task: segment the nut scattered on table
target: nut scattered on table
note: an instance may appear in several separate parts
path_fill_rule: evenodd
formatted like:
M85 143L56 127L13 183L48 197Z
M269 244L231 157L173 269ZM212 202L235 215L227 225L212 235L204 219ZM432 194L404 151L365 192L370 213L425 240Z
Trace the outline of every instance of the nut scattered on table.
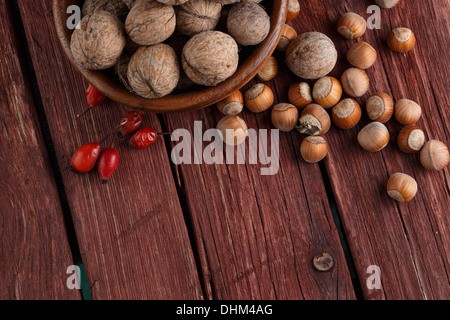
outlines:
M388 130L384 124L375 121L370 123L363 128L358 134L357 139L362 148L363 148L367 151L372 152L376 152L381 150L389 144L390 135Z
M366 111L369 118L373 121L377 121L383 123L385 123L390 120L393 114L394 110L394 102L392 98L385 93L379 92L371 96L366 102Z
M364 70L357 68L349 68L342 74L341 79L341 84L345 93L350 96L354 98L363 96L369 90L370 82L369 78L367 74Z
M400 150L406 153L412 153L420 151L423 146L425 142L425 135L423 131L419 127L415 125L408 125L401 129L397 138L397 142Z
M353 12L348 12L342 16L338 22L338 32L345 38L351 40L357 39L364 34L366 30L367 24L365 19L359 15Z
M217 106L220 112L227 116L231 116L239 114L243 109L244 105L244 99L242 93L238 90L217 103Z
M242 143L246 138L248 134L248 128L244 120L238 116L226 116L219 121L217 125L217 129L222 133L222 138L225 144L230 145L238 145Z
M297 124L296 129L301 133L309 135L321 135L327 133L331 126L331 120L329 115L325 109L321 106L317 104L311 104L306 107L303 110Z
M359 104L355 100L350 98L346 98L341 101L335 106L332 109L332 119L334 124L338 127L342 129L350 129L356 126L359 122L362 116L362 112Z
M400 1L401 0L375 0L375 1L380 7L385 8L392 8L397 5Z
M280 39L276 48L278 51L285 52L287 48L291 41L292 41L297 37L297 33L295 29L290 26L286 24L285 24L282 29Z
M310 163L316 163L322 160L326 157L328 149L328 145L326 140L321 136L309 136L304 138L301 144L300 153L305 162Z
M299 115L298 110L294 105L287 103L278 103L272 108L271 115L271 119L274 126L281 131L288 132L294 129L298 120Z
M330 108L336 105L340 100L343 92L342 87L338 79L330 76L326 76L316 81L313 87L312 95L315 102L320 105L326 109Z
M408 202L414 198L417 192L418 187L415 179L408 175L403 173L396 173L391 175L388 181L387 186L387 192L390 197L400 202Z
M447 167L450 161L450 156L448 147L442 142L437 140L428 140L422 148L420 152L420 161L424 168L431 171L439 171Z
M347 59L352 66L362 69L367 69L371 67L376 62L377 58L377 53L375 49L369 44L363 41L360 41L351 47L347 53Z
M326 75L332 71L336 64L338 55L334 44L331 39L322 33L318 32L307 32L300 35L290 43L286 51L286 63L289 69L297 76L304 79L317 79Z
M407 99L400 99L395 103L394 112L394 116L397 121L402 124L407 125L415 124L420 118L422 114L422 110L419 104L411 100Z
M305 107L313 102L312 94L311 93L311 89L308 83L304 82L299 82L301 83L296 83L290 86L288 93L288 99L290 103L294 105L298 108L301 109Z
M404 53L410 51L414 47L416 40L414 33L408 28L399 27L392 30L389 35L388 40L388 45L393 51Z
M261 83L257 83L245 92L244 97L245 106L251 111L255 113L263 112L268 109L273 105L274 101L274 95L272 90L266 85Z

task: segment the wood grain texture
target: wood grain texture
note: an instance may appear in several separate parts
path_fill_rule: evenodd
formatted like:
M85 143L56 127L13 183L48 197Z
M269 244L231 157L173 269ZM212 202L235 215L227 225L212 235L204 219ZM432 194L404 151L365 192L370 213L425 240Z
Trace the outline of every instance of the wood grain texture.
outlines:
M448 213L450 207L449 168L439 172L428 172L421 167L418 154L404 154L397 148L396 141L401 125L392 119L387 125L392 137L389 145L380 152L371 154L362 150L356 139L357 133L369 120L364 113L362 121L356 128L346 131L333 127L325 137L330 145L329 154L325 161L342 221L365 297L369 299L448 299L450 295L449 274L450 267L449 250L450 244L449 231L450 221ZM370 92L358 100L362 107L369 95L379 91L386 92L396 100L407 98L418 102L423 108L423 116L418 123L429 139L438 139L449 145L448 111L449 63L449 5L447 1L403 1L397 8L381 11L381 30L368 30L360 40L372 44L379 54L376 64L367 70L371 83ZM312 30L324 32L332 38L339 51L338 67L330 74L338 78L349 65L344 56L354 41L347 41L338 34L335 27L340 16L346 12L353 11L367 18L372 14L365 13L373 1L350 2L310 1L303 5L300 19L295 20L293 24L299 33ZM409 204L396 203L387 196L386 187L388 177L395 172L403 172L415 177L419 186L419 191L415 199ZM389 30L399 26L409 27L415 32L417 39L416 48L405 55L390 51L386 43ZM369 276L366 271L370 265L378 265L381 270L382 290L368 289L365 283Z
M14 20L9 1L1 0L0 5L0 30L0 102L0 170L1 174L0 185L0 235L1 239L0 252L0 300L57 299L81 299L80 290L70 290L66 287L67 267L74 264L69 245L65 228L62 209L55 181L28 83L23 74L24 70L19 58L21 47L16 36Z
M178 168L179 186L186 197L199 253L207 298L212 299L355 299L354 292L336 228L332 219L320 171L318 165L308 165L297 157L300 144L295 133L280 135L280 169L276 175L261 176L260 168L267 166L257 164L233 164L181 164ZM201 111L165 116L169 129L185 128L194 134L194 121L202 121L203 131L215 127L221 116L215 108L209 108ZM270 112L256 115L246 110L242 115L249 128L270 129ZM321 272L314 269L311 259L322 252L329 252L337 263L330 272ZM245 154L248 158L249 146L246 142ZM200 152L210 143L205 141ZM286 99L287 92L280 99ZM273 151L269 146L268 155Z
M192 250L170 167L164 143L161 139L147 150L140 151L130 148L124 140L115 140L114 145L121 155L118 171L107 184L101 184L96 171L80 176L70 170L70 156L79 145L101 140L116 126L127 108L109 101L78 120L75 115L86 107L84 92L87 85L72 66L63 53L53 25L51 0L43 1L18 1L43 103L67 195L80 249L93 299L201 299L202 295ZM143 124L160 131L160 125L156 115L147 114ZM108 146L110 139L103 147Z
M240 61L239 67L233 75L218 85L213 87L201 87L197 90L183 93L176 93L163 97L155 99L147 99L131 93L115 79L102 72L88 70L76 64L73 60L70 49L70 39L71 33L66 26L66 21L69 16L66 12L70 5L81 3L79 0L53 0L53 6L55 14L55 23L57 32L63 48L68 57L83 76L98 89L113 100L126 105L145 111L162 113L179 112L200 109L215 103L219 101L241 87L252 79L277 46L285 20L287 4L288 0L273 0L267 5L271 7L271 26L270 31L266 39L252 51L250 56L243 61Z

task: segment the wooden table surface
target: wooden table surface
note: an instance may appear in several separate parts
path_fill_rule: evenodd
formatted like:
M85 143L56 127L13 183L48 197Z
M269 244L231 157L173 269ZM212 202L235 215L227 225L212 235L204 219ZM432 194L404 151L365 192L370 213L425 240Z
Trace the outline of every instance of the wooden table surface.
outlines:
M121 155L120 167L108 184L101 184L96 173L77 175L70 170L70 157L77 146L102 139L129 108L108 101L82 118L75 118L86 106L84 92L87 85L63 54L53 26L51 0L0 1L0 174L0 271L0 299L430 299L450 299L450 187L449 167L437 173L421 168L418 154L404 154L397 148L396 139L401 126L392 119L387 125L392 137L389 145L379 153L368 153L360 148L356 139L357 132L370 121L365 114L358 126L350 130L340 130L334 126L325 136L329 144L329 154L323 162L311 165L304 162L298 152L302 137L298 132L280 133L280 170L275 176L261 176L259 164L175 165L169 160L173 143L166 137L144 151L133 150L121 139L114 143ZM368 30L361 39L375 47L379 55L376 64L367 71L371 82L370 92L358 100L362 107L370 94L382 90L397 100L407 98L419 102L424 112L418 123L429 139L438 139L450 146L449 122L450 6L447 0L403 1L397 8L381 11L381 29ZM354 42L345 40L336 31L337 20L344 12L353 11L368 19L367 9L374 1L309 0L301 2L301 15L289 23L300 33L313 30L323 32L332 38L339 52L339 61L331 75L338 78L349 65L344 56ZM214 128L221 116L214 106L197 112L165 115L145 114L143 125L166 131L185 128L193 132L194 121L202 121L203 129ZM389 175L399 171L414 176L420 188L414 200L407 204L396 203L387 196L385 188ZM407 26L416 33L417 46L406 55L394 53L385 45L389 31L396 26ZM287 88L299 80L286 69L281 53L275 53L280 65L279 77L269 83L276 95L276 102L287 102ZM250 128L271 129L270 111L259 114L244 111L242 116ZM67 288L68 269L72 265L83 267L82 291ZM313 268L312 259L323 252L330 253L336 265L329 271L323 273ZM381 287L372 288L373 265L379 267Z

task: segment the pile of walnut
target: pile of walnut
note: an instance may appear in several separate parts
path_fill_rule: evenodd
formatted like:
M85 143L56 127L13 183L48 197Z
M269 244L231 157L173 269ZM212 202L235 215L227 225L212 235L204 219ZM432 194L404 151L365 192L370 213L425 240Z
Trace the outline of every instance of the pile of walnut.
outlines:
M239 61L238 46L252 46L261 43L270 32L270 17L258 3L262 0L85 0L82 10L83 15L79 28L73 32L71 40L71 51L76 62L85 68L92 70L101 70L114 67L121 81L128 90L146 98L156 98L165 96L171 93L177 88L185 89L192 85L214 86L233 75L237 69ZM215 30L222 16L223 11L227 11L225 32ZM222 6L233 3L232 7L226 10L222 10Z
M280 130L288 132L295 128L307 137L302 141L300 153L304 160L309 163L319 162L326 157L328 149L327 141L322 137L330 128L332 123L340 129L350 129L355 127L361 119L362 109L355 99L361 97L367 93L370 87L369 78L365 70L373 66L377 59L377 52L371 45L361 40L349 49L346 58L353 67L346 70L341 76L340 80L327 75L336 66L337 52L331 39L319 32L307 32L297 36L296 31L286 24L277 50L286 51L286 65L299 78L315 80L312 90L307 82L301 82L291 85L288 94L289 103L280 103L273 106L274 96L270 87L263 83L258 83L253 86L243 95L237 91L216 105L225 116L217 125L225 138L226 129L234 129L236 133L234 139L223 139L228 144L238 144L245 140L247 133L247 125L238 115L245 105L251 112L261 112L271 108L271 119L274 126ZM450 161L449 150L445 144L436 140L426 141L424 132L416 124L422 114L422 109L416 102L406 99L401 99L395 102L387 93L379 92L372 95L366 102L365 108L368 116L372 121L358 133L357 139L362 148L370 152L381 151L390 141L390 133L384 124L393 117L404 126L399 133L397 142L400 150L407 153L420 152L420 161L425 169L437 171L446 168ZM388 195L400 202L409 202L417 193L417 183L412 177L403 173L396 173L388 180L387 189ZM362 36L366 30L366 21L359 14L349 12L341 17L337 26L338 31L345 39L354 40ZM387 40L388 46L394 51L405 54L415 46L415 37L413 32L406 28L396 28L391 31ZM275 78L278 70L277 60L272 56L259 72L258 77L262 82ZM297 0L289 0L288 19L295 17L300 10ZM391 8L398 4L401 0L376 0L377 4L384 8ZM348 96L343 99L343 92Z

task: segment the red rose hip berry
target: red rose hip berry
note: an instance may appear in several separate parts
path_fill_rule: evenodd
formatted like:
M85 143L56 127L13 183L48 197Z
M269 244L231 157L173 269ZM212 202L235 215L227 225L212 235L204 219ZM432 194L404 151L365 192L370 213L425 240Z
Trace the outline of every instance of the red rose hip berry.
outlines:
M106 96L104 95L93 86L90 83L85 92L88 105L88 109L77 115L77 117L79 117L90 111L93 108L103 103L106 98Z
M118 166L119 162L119 154L117 150L113 148L108 148L103 150L100 155L97 162L97 169L101 179L103 183L107 182L116 170Z
M143 128L135 133L131 138L129 142L132 147L139 149L144 149L148 147L154 143L157 139L157 135L158 135L156 131L150 128Z
M137 131L141 124L143 120L143 113L141 112L140 112L133 111L129 112L121 119L120 124L121 124L118 131L120 135L125 136L133 133Z
M94 167L97 160L99 156L101 147L99 143L89 143L78 148L74 153L71 160L71 165L74 171L81 173L85 173L91 171Z

